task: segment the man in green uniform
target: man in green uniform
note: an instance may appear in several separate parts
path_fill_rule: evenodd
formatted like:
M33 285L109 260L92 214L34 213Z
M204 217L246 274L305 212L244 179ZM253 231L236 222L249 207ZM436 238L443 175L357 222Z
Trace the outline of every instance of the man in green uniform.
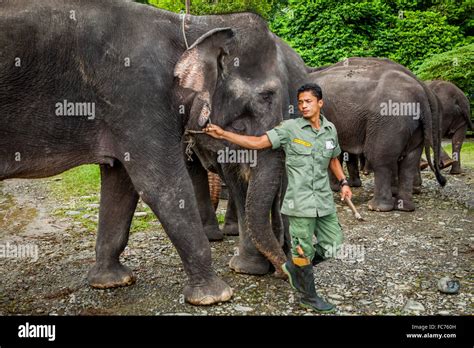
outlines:
M323 312L333 311L335 307L318 296L315 289L313 266L327 258L335 255L337 248L342 243L343 237L329 183L328 168L334 173L341 186L341 201L352 195L338 158L341 152L335 126L320 113L323 103L321 88L315 84L307 84L298 89L298 108L303 117L285 121L262 136L245 136L226 131L215 125L209 125L204 129L207 134L219 139L224 139L248 149L283 148L286 155L286 165L288 184L281 212L289 217L293 259L282 265L283 271L288 275L291 286L301 293L300 305ZM317 239L317 244L313 245L313 234Z

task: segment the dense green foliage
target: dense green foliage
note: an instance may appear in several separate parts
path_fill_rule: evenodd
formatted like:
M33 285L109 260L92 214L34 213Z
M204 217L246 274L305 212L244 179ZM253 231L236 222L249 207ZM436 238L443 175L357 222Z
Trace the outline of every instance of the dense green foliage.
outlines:
M471 114L474 112L474 85L473 81L474 61L474 44L470 44L441 54L435 55L424 61L414 72L423 80L433 80L438 79L453 82L471 98Z
M273 0L191 0L191 13L194 15L219 14L248 11L254 12L259 14L268 20L272 18L276 12L285 1ZM175 12L185 12L185 0L144 0L141 1L160 8Z
M387 57L413 69L431 55L444 52L470 42L465 33L472 20L467 20L452 8L441 8L439 13L429 2L424 7L419 4L423 1L381 0L358 1L348 0L318 0L310 1L290 0L288 4L275 18L271 23L272 29L302 55L303 59L310 65L317 66L333 63L351 56L370 56ZM465 22L463 27L455 24L461 20ZM458 8L469 7L465 4Z

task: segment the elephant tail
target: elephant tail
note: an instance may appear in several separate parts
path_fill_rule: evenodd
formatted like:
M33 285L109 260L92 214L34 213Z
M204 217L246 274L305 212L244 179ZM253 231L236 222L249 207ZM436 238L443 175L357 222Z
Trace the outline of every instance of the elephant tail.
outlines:
M468 127L470 130L474 130L474 127L470 118L470 112L466 115L467 117L467 121Z
M472 130L474 130L474 128L471 118L470 102L467 96L466 97L462 91L461 92L465 97L460 100L460 109L463 110L467 110L467 112L465 113L461 111L469 129Z
M438 100L436 96L423 82L419 81L427 96L431 113L431 118L422 117L423 130L425 139L425 151L428 163L431 169L435 174L435 176L439 184L443 187L446 185L447 180L441 173L439 168L441 147L441 125L440 112L438 104ZM431 162L430 147L431 146L433 147L434 157L434 163Z

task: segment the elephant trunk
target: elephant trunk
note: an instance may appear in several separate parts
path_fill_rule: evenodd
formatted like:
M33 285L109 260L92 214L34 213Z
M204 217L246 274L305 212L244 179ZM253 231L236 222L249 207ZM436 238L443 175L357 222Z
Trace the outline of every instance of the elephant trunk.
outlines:
M277 273L281 273L281 265L286 261L286 257L282 247L283 236L276 236L272 229L270 221L270 214L274 201L278 194L281 187L284 168L284 160L282 151L264 150L258 152L258 159L259 165L252 170L250 178L246 202L246 228L251 239L255 246L273 265Z

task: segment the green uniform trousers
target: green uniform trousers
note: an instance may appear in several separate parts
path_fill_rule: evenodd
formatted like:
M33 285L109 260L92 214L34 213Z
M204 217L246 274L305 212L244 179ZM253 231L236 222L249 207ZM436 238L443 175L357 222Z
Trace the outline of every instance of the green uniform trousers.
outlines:
M301 247L306 258L312 260L316 252L322 259L333 257L336 253L338 247L342 244L343 238L342 228L335 213L320 217L302 217L288 216L290 230L292 249L292 253L294 257L301 257L297 251L297 246ZM317 240L317 244L313 244L313 235L315 235Z

